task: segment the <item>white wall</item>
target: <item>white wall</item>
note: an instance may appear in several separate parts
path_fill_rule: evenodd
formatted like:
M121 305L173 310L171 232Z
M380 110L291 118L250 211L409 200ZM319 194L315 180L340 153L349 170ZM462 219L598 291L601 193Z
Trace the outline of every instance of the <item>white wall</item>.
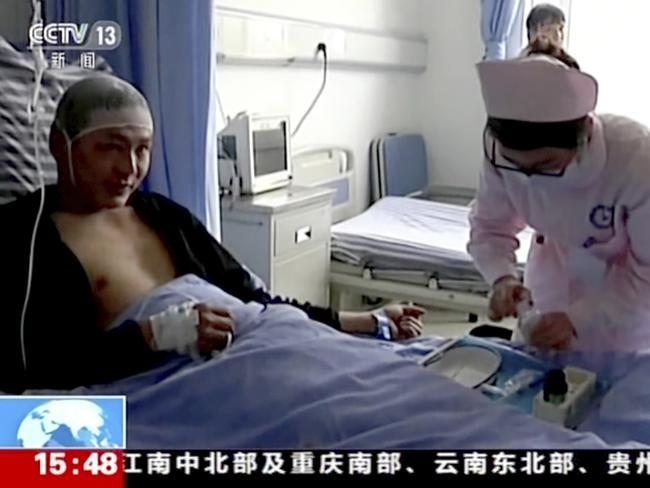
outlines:
M368 200L368 149L371 139L382 133L393 131L420 131L420 122L418 106L421 75L382 72L378 71L338 70L329 71L327 89L293 142L294 148L306 145L339 145L353 149L357 176L357 211L364 210ZM319 87L322 74L320 70L309 68L269 68L220 65L217 72L219 90L224 109L229 116L242 111L276 113L288 113L295 125L310 103ZM239 8L248 10L372 29L417 34L421 32L421 0L279 0L217 0L219 6Z
M262 13L280 15L308 20L372 29L405 32L421 32L421 21L420 16L421 2L428 2L429 0L262 0L216 0L217 6L242 9Z
M381 133L392 131L418 131L425 135L429 154L432 183L473 186L476 182L481 158L480 136L485 119L474 64L484 53L479 33L480 1L474 0L215 0L219 6L235 8L371 29L426 35L429 39L429 69L421 75L384 72L331 70L325 93L296 138L295 145L336 144L350 147L354 152L357 169L357 210L362 211L368 197L368 146L371 139ZM295 123L307 107L319 86L321 74L317 69L233 67L219 66L217 72L219 90L227 113L233 115L242 110L262 112L290 113ZM0 34L16 42L25 42L31 9L31 0L0 0Z
M650 103L647 92L650 85L650 66L647 52L646 29L650 13L650 2L646 0L627 0L623 2L615 0L573 0L571 4L569 39L568 47L571 54L575 56L583 70L595 76L599 83L599 99L596 111L613 113L628 116L650 127ZM607 36L603 37L603 32L607 32Z
M481 143L484 124L486 119L475 64L482 58L484 50L480 35L480 0L423 0L423 18L427 27L425 34L429 41L429 69L420 82L420 124L426 140L430 163L430 179L433 184L476 187L483 154Z

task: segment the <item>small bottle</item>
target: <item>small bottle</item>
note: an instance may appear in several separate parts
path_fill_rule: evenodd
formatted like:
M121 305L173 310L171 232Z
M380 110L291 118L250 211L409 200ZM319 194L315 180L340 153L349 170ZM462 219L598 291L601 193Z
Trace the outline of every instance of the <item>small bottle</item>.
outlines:
M517 325L520 332L526 342L529 343L532 332L539 322L542 315L538 310L532 308L531 302L523 301L518 303L516 307L517 311L518 319Z
M566 380L566 376L563 370L559 369L555 369L550 371L549 371L546 377L543 388L543 397L544 401L555 405L560 405L565 401L568 390L568 385Z

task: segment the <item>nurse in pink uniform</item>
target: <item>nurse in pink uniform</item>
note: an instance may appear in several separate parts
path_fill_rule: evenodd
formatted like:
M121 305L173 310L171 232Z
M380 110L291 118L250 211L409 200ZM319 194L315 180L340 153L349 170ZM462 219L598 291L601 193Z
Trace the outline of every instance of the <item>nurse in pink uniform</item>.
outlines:
M594 113L598 94L598 83L593 77L576 69L570 57L550 48L547 54L535 53L513 60L480 62L477 67L488 120L483 142L485 153L478 192L470 214L471 234L468 249L482 275L492 286L490 318L497 321L517 314L523 304L531 303L538 318L527 340L534 346L551 349L614 350L638 350L650 347L650 132L645 126L626 117ZM519 232L528 226L535 230L523 281L518 276L515 259Z

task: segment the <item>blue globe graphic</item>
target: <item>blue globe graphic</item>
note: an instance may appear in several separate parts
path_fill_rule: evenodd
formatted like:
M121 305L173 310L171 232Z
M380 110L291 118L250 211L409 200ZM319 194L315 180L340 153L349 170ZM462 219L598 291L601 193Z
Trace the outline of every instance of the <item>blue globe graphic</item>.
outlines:
M18 429L17 438L20 445L26 448L61 447L82 448L86 447L105 448L120 447L113 443L111 434L106 426L107 416L101 407L91 401L85 400L52 400L44 403L35 408L25 416Z

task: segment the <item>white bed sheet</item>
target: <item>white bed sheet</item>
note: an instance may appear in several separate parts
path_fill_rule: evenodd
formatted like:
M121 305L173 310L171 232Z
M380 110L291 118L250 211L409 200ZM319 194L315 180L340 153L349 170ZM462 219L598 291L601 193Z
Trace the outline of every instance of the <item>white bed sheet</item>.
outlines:
M481 279L466 248L469 237L469 207L404 197L385 197L361 214L332 227L332 256L336 260L357 266L370 266L380 269L424 270L444 274L446 278L464 280ZM522 268L525 263L533 230L527 229L519 235L520 245L517 255L518 262Z

